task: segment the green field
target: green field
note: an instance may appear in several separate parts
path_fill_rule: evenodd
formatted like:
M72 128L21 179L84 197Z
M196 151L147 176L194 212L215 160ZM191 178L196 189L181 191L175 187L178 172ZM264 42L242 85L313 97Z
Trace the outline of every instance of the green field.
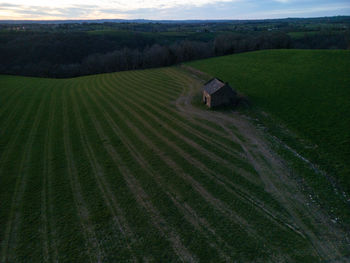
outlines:
M327 30L322 31L322 30L314 31L305 31L289 32L288 34L291 38L296 39L300 39L306 37L311 37L317 35L337 35L346 34L346 31L344 30L331 30L327 31Z
M228 82L239 91L248 96L254 106L272 116L275 122L285 125L296 135L297 139L291 140L286 136L285 140L292 148L296 147L298 151L310 158L338 180L343 188L350 193L350 111L350 51L300 50L275 50L246 53L190 63L190 65L212 75L217 76ZM304 149L304 144L312 144Z
M202 82L181 68L166 68L157 70L134 71L60 80L6 76L0 76L0 262L234 262L317 262L323 260L345 259L349 251L343 242L345 235L341 227L336 224L302 193L279 158L272 154L268 147L245 118L192 108L186 102L186 94L197 93ZM232 83L243 88L243 83L253 81L253 87L268 87L274 67L266 68L263 75L258 59L255 68L250 64L253 53L221 59L223 64L242 60L246 56L248 62L240 67L247 74L233 75ZM272 53L271 59L279 61L299 58L286 53ZM253 93L247 92L258 103L264 106L263 99ZM265 91L272 98L266 104L274 109L273 91ZM238 72L238 68L232 67L219 76ZM265 58L265 52L256 53L257 58ZM257 77L252 80L249 69L253 70ZM290 111L302 110L288 105ZM289 77L286 67L283 77ZM345 93L338 100L347 99ZM284 97L291 98L288 91Z

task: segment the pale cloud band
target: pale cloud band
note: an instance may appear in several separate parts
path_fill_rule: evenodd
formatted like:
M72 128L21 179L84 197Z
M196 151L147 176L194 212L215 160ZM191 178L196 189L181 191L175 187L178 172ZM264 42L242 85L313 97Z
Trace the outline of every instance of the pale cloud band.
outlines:
M168 1L160 0L103 0L99 1L93 0L73 0L75 1L68 0L52 1L34 0L30 2L30 6L36 7L57 8L69 8L78 6L83 7L93 6L102 7L106 9L113 9L123 11L128 11L143 8L148 9L146 8L163 9L172 8L180 6L188 6L199 7L204 5L222 2L238 2L241 0L166 0ZM22 0L15 0L10 2L14 6L28 6L28 1Z
M30 20L47 19L137 19L141 18L158 20L156 19L247 19L268 18L320 16L345 15L350 15L350 1L346 0L167 0L169 1L160 0L64 0L56 1L32 0L29 5L27 0L12 0L11 3L0 3L0 20L17 19L26 19Z

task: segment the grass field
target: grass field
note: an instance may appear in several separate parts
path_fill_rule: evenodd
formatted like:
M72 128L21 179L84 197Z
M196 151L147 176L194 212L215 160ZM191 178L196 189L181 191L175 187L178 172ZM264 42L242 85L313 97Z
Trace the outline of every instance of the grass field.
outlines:
M253 104L272 116L274 120L284 125L297 135L298 139L291 141L285 140L292 148L297 147L298 151L310 158L336 178L347 192L350 193L350 117L350 55L350 51L302 50L277 50L273 51L264 51L241 54L206 60L190 63L190 65L212 75L217 76L228 82L234 87L248 96ZM303 148L307 144L312 145L307 148Z
M286 175L288 171L267 149L264 143L252 143L246 131L251 127L243 120L234 126L239 117L233 120L224 114L193 109L193 114L178 109L186 110L186 103L179 100L194 88L196 93L201 82L179 67L153 70L135 71L60 80L4 76L0 76L0 250L0 262L7 262L233 262L317 262L321 260L341 259L349 254L342 241L345 236L341 229L301 194L291 178ZM242 76L235 79L238 85L244 81Z
M307 36L308 37L316 35L320 35L325 34L329 35L338 34L346 34L346 31L338 30L340 31L328 31L324 30L326 31L307 31L289 32L288 34L291 38L295 39L299 39Z

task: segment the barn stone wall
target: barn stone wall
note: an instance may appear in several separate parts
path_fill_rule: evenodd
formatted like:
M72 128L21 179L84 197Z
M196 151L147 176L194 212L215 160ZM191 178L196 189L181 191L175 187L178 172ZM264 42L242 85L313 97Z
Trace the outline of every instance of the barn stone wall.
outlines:
M233 102L236 98L235 94L230 87L226 86L211 95L211 103L210 107L215 107L223 105L227 105Z

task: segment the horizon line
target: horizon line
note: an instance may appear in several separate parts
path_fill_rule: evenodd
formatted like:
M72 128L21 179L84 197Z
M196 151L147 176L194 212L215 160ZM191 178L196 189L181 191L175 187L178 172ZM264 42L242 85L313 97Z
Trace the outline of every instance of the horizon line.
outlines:
M249 21L266 20L272 20L295 19L312 19L323 18L346 17L350 17L350 13L349 15L341 15L323 16L293 17L268 18L251 18L241 19L237 18L219 19L153 19L137 18L133 19L117 18L107 18L85 19L31 19L0 19L0 23L3 22L14 22L18 21L19 22L23 21L30 22L56 22L63 21L61 22L68 21L112 21L116 20L123 21L160 21L158 22L167 21L244 21L251 20Z

